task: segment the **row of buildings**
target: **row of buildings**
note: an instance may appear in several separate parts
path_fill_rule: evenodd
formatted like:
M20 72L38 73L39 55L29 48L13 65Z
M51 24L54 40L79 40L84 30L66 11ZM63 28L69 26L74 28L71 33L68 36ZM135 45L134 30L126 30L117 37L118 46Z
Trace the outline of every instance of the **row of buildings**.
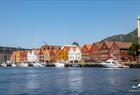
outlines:
M28 49L18 48L12 47L8 47L0 46L0 63L3 62L10 60L11 56L14 51L21 50L30 50Z
M40 62L53 62L51 63L56 62L77 62L81 61L81 51L80 47L79 47L75 45L66 45L62 47L63 46L51 46L45 45L38 49L26 50L23 51L22 49L22 51L20 50L13 52L12 56L11 57L11 61L18 62L37 62L35 61Z
M132 44L127 42L117 42L105 41L103 42L99 42L91 44L86 44L82 47L81 47L74 45L55 46L45 45L40 48L36 49L28 50L18 50L14 52L13 53L11 57L11 61L18 62L32 62L36 61L43 62L67 62L65 63L69 62L73 63L74 62L85 61L83 62L96 61L104 61L111 58L112 59L120 61L126 61L135 59L132 56L128 54L128 50Z

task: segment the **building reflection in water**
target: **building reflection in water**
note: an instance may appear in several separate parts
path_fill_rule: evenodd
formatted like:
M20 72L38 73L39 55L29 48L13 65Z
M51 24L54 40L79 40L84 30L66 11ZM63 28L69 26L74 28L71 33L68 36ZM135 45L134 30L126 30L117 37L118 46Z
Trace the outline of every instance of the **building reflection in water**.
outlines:
M82 70L70 70L68 73L68 78L67 82L68 80L69 89L72 91L77 91L82 88L82 83L83 85L82 80L83 80L82 75Z

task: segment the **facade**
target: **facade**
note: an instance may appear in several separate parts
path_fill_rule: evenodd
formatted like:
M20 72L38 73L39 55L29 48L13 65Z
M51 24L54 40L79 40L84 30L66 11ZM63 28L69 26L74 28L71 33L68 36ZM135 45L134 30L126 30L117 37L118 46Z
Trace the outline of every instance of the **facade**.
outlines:
M20 62L20 51L18 51L20 50L16 51L16 54L15 59L17 63Z
M4 47L0 46L0 62L10 61L12 54L14 51L18 50L18 48L8 47Z
M52 63L56 62L56 51L54 50L50 50L50 62Z
M14 51L11 56L10 59L10 61L15 62L16 62L16 51Z
M76 47L75 52L75 59L74 60L78 62L81 61L81 54L82 56L81 52L81 48L80 47Z
M31 62L39 62L37 61L44 62L52 62L50 63L59 62L63 62L67 63L70 62L72 63L82 61L86 62L91 61L106 61L108 59L112 59L120 61L125 61L130 60L130 61L134 59L132 55L131 57L128 53L128 50L132 44L127 42L117 42L105 41L103 42L99 42L92 44L87 44L85 45L81 48L75 45L64 45L64 46L60 48L60 47L53 46L49 47L50 46L37 49L28 50L20 50L13 52L12 56L11 57L11 61L20 62L26 62L24 61Z
M42 49L39 50L39 56L38 54L39 60L40 62L44 62L45 61L44 56L44 50Z
M68 62L68 52L70 48L65 46L66 47L62 47L61 52L61 56L62 60L60 61L64 62Z
M104 61L108 59L109 59L110 55L109 54L110 47L107 45L112 44L110 46L113 44L108 42L103 42L103 43L100 49L100 59Z
M79 47L75 45L65 45L62 47L61 54L62 55L58 55L62 58L61 59L62 62L67 62L65 63L69 62L73 63L81 61L81 51Z
M109 56L110 54L110 59L111 57L114 61L115 60L121 61L121 52L120 54L121 51L119 46L114 42L111 47L110 49Z
M62 54L62 50L57 50L56 53L56 61L58 62L62 62L63 58Z
M107 41L103 41L105 42L95 43L93 44L90 51L91 53L91 58L94 62L95 59L95 61L100 60L105 61L109 59L112 59L120 61L133 60L133 57L128 54L128 49L130 48L131 44L132 43L124 42L117 42Z
M32 51L28 51L27 56L27 61L30 62L38 62L39 60L38 53L39 55L38 50L30 50Z
M23 50L24 51L19 51L20 57L20 62L27 62L27 51Z
M101 60L100 57L101 59L100 54L100 49L102 45L102 43L94 43L91 48L90 51L91 55L91 59L92 61L96 61Z
M50 62L50 51L48 50L44 50L44 62L48 62L46 63Z
M68 62L74 63L77 62L81 61L81 51L79 47L77 46L71 46L69 47L68 56Z
M129 60L127 61L131 60L130 61L134 60L133 56L132 56L128 54L128 50L132 44L133 43L123 42L116 42L116 43L118 46L120 50L120 60L122 61L126 61Z
M92 44L86 44L82 47L81 52L81 57L82 61L91 61L91 54L90 49L91 51Z

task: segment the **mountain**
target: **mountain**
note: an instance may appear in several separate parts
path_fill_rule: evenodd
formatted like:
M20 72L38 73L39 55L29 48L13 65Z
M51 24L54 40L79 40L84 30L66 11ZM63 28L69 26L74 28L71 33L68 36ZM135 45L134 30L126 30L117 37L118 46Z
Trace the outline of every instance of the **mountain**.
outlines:
M115 41L128 42L137 42L138 36L137 38L138 32L137 34L137 29L135 29L135 30L127 34L122 34L111 36L102 40L101 42L104 41Z

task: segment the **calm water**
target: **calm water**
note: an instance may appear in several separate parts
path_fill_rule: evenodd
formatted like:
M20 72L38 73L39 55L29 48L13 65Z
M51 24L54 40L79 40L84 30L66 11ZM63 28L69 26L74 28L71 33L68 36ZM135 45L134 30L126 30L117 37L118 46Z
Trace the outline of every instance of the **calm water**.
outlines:
M131 92L129 91L132 85L136 85L137 83L132 80L140 79L140 69L113 69L93 68L2 68L1 66L0 71L0 95L50 95L140 95L140 92Z

